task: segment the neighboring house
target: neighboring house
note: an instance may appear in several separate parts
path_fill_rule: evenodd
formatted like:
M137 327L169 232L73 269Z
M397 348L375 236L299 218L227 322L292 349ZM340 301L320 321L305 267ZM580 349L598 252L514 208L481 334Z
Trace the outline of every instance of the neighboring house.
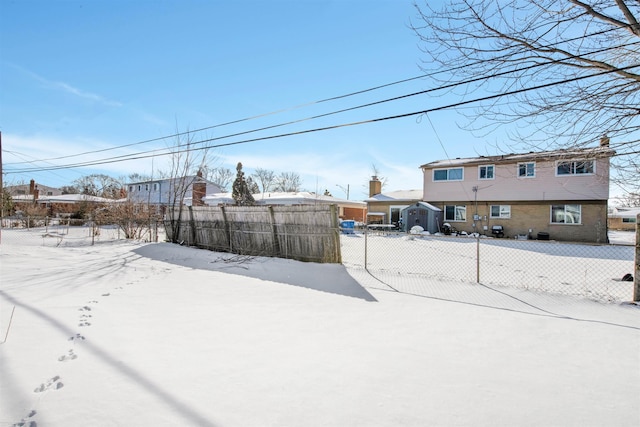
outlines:
M48 196L40 197L35 201L39 206L43 206L47 208L48 215L57 217L64 216L69 216L78 212L83 212L88 213L98 208L103 207L114 202L116 200L83 194L68 194L66 195Z
M473 232L490 235L493 225L503 226L505 235L512 237L525 235L531 238L607 243L607 203L609 196L609 159L615 152L609 148L607 139L603 138L600 147L581 149L492 156L435 161L421 166L424 176L423 200L443 210L444 220L460 231Z
M345 220L354 220L360 222L364 222L366 215L366 203L357 201L347 200L336 198L331 196L321 195L309 192L271 192L256 194L252 194L257 205L304 205L327 204L334 204L338 206L339 212L339 218ZM214 194L208 194L202 199L208 206L234 205L235 201L232 197L231 193L218 193Z
M365 199L367 206L367 223L374 224L398 224L401 217L401 211L414 203L422 200L423 194L423 190L401 190L384 193L381 192L382 188L382 182L374 175L369 183L369 198Z
M7 186L6 190L12 197L21 196L32 196L31 199L37 198L39 196L55 196L62 195L62 191L59 189L39 184L36 184L35 180L32 179L28 185L27 184ZM24 198L18 198L19 200L29 198L28 197Z
M171 205L179 204L181 198L184 197L182 201L184 204L203 205L202 199L208 194L219 193L222 191L218 185L205 179L198 173L197 175L175 178L161 179L129 183L126 185L127 195L127 199L132 202L150 205L154 206L161 210Z
M608 218L608 225L609 229L618 230L624 230L635 231L637 223L637 215L640 214L640 207L613 207L609 213Z

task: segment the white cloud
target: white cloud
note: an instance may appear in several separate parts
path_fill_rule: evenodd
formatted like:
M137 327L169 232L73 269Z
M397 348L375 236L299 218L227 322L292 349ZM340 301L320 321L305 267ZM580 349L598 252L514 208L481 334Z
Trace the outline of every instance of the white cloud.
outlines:
M65 82L50 80L32 71L23 68L14 64L13 66L18 69L27 74L42 84L46 87L62 91L66 93L104 105L112 107L121 107L122 103L108 99L96 94L79 89Z

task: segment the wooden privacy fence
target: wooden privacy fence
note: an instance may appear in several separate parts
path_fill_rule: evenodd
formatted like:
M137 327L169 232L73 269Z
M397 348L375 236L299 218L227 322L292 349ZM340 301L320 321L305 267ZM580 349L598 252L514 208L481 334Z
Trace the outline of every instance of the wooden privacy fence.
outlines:
M222 252L228 252L245 255L277 257L320 263L341 263L338 209L336 205L300 205L298 206L237 206L215 207L183 207L182 216L179 220L179 235L177 241L187 245ZM169 219L164 221L168 236L172 236L172 223ZM177 207L172 218L178 219Z

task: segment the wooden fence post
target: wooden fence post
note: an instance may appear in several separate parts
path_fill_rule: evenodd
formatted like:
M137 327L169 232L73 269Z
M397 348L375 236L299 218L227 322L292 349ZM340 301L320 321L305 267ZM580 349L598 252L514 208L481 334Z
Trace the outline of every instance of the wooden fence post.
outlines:
M220 207L223 218L225 234L227 240L227 244L229 252L233 253L232 243L230 229L227 216L226 211L224 206Z
M189 216L189 220L192 243L189 245L198 246L197 235L197 233L195 225L195 221L192 206L190 205L188 206Z
M268 210L270 215L270 221L273 243L274 250L278 257L281 254L278 235L276 227L275 215L274 210L272 205L268 206Z
M334 246L332 252L332 260L329 262L342 263L341 256L340 240L339 217L339 212L337 204L331 204L330 207L331 222L332 240Z

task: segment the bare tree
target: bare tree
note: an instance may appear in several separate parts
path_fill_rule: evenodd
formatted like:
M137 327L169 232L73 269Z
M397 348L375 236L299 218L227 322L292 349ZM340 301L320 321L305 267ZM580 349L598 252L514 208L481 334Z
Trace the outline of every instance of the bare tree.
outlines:
M261 168L256 168L254 172L251 176L254 180L260 187L260 192L265 193L273 190L273 188L276 179L276 175L274 171Z
M120 180L114 178L104 174L91 174L77 179L73 182L73 186L76 190L76 194L83 194L107 198L115 199L120 197L122 188L122 184Z
M635 193L631 192L633 193L628 193L626 196L622 198L621 202L621 206L628 207L640 207L640 193Z
M77 187L73 185L68 185L60 187L60 189L63 195L70 194L79 194L79 191Z
M134 203L130 201L120 201L111 204L105 208L96 210L94 214L94 223L98 226L106 224L115 224L123 233L126 239L146 239L151 241L154 233L153 226L158 218L154 214L147 203Z
M640 174L638 157L640 147L640 2L632 0L507 0L498 2L486 0L451 0L434 6L425 0L415 4L418 16L412 27L420 38L425 57L423 68L432 82L468 100L475 91L475 99L494 97L477 105L476 110L459 109L468 119L462 127L483 136L502 125L515 124L508 136L518 145L540 150L589 146L607 134L618 156L611 163L621 173L631 173L623 181L628 184Z
M121 177L120 180L122 182L126 182L130 183L139 182L151 181L152 180L152 176L151 175L143 174L136 172L132 173L125 177Z
M166 214L169 225L167 228L167 239L176 244L179 240L185 204L185 199L187 195L192 189L194 183L202 177L197 175L210 160L208 155L209 151L206 146L196 145L193 134L187 130L181 133L177 131L170 159L170 168L164 174L170 179L168 201Z
M288 192L297 192L301 190L301 179L299 174L294 172L283 172L275 178L274 189L275 191Z
M203 177L219 186L223 191L228 191L234 177L234 175L231 169L220 166L221 167L210 167L205 165L202 170Z
M382 175L380 169L374 164L372 164L372 176L378 177L377 178L380 182L381 180L381 188L383 189L385 188L387 184L388 178ZM367 186L367 191L368 189L368 184Z

